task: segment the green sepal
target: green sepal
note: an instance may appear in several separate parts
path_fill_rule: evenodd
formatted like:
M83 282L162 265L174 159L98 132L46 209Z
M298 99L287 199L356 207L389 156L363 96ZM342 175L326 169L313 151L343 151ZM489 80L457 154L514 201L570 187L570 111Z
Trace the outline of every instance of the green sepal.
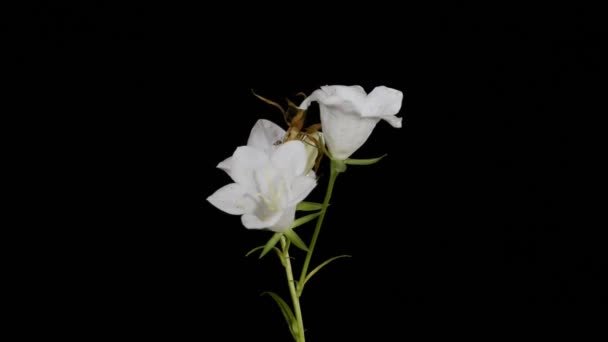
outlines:
M301 211L312 211L321 210L324 204L320 203L303 201L304 202L301 202L297 205L296 210Z
M271 250L273 249L280 239L282 234L283 233L274 233L274 234L268 241L264 247L264 248L259 258L261 259L264 256Z
M317 212L317 213L307 215L299 218L295 220L293 224L291 225L289 229L292 229L304 224L320 216L321 212Z
M301 238L291 229L287 229L283 234L288 238L290 242L294 244L297 247L303 250L304 251L308 252L308 248Z
M365 159L348 159L344 160L344 163L350 165L369 165L374 164L381 160L382 159L388 155L386 154L382 156L377 158Z
M281 251L276 247L271 248L275 251L280 260L282 264L284 264L284 260L282 256ZM254 248L247 252L245 256L247 257L253 253L254 252L261 249L265 248L265 244L264 246L259 246Z

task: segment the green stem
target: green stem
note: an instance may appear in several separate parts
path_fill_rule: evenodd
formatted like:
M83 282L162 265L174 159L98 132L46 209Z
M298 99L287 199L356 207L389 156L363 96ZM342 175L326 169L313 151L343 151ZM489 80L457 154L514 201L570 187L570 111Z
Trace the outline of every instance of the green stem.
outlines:
M285 266L289 289L291 296L295 313L297 324L297 337L296 342L305 342L304 328L301 310L300 306L299 297L297 294L293 274L289 252L289 247L284 236L281 236L281 244L283 251L283 255L285 262Z
M341 161L331 160L330 170L330 177L328 186L319 218L317 220L316 225L303 266L298 286L298 296L301 296L304 286L304 284L311 259L321 228L331 197L335 181L339 173L345 171L345 164Z

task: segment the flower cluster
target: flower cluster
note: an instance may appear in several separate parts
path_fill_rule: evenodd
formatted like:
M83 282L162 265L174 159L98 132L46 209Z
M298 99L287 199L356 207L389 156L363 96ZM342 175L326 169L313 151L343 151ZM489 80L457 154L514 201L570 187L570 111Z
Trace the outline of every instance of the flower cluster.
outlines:
M283 143L286 133L281 127L267 120L257 121L252 129L246 146L238 147L231 157L219 163L217 167L227 172L234 182L221 188L208 198L209 202L224 212L234 215L241 215L243 225L251 230L264 228L277 232L283 232L294 222L296 205L303 201L316 185L315 174L312 167L317 156L319 147L306 140L294 140ZM403 96L400 91L382 86L377 87L367 95L361 86L336 86L323 86L315 91L300 104L299 109L306 110L313 101L319 103L322 132L320 142L326 144L330 158L338 160L346 160L366 142L378 122L383 119L396 128L401 128L402 118L394 116L400 111Z

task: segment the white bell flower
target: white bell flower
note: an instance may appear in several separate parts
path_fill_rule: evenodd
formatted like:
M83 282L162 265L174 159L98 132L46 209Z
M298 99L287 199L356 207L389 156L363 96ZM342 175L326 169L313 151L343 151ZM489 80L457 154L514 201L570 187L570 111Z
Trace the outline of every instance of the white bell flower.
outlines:
M301 103L300 108L307 109L314 100L319 103L323 136L333 159L344 160L348 158L365 143L378 122L383 119L396 128L402 128L402 118L395 116L401 109L403 95L401 91L383 86L376 87L368 95L361 86L350 86L335 85L331 86L324 86L314 92Z

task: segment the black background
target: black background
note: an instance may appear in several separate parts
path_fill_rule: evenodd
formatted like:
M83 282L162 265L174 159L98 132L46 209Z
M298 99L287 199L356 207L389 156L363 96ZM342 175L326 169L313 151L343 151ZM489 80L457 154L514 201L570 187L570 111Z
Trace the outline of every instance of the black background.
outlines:
M54 241L41 258L33 258L37 309L46 317L62 317L45 333L84 336L166 336L173 339L286 341L290 338L276 304L259 293L270 289L288 297L283 272L276 258L243 257L246 251L265 242L269 233L245 230L238 218L222 213L206 202L206 198L230 179L214 166L244 144L255 121L262 117L281 124L279 112L252 97L251 90L276 101L329 84L361 85L368 91L381 84L404 91L401 130L380 122L366 145L353 156L368 159L388 152L388 157L372 167L351 167L338 181L314 260L318 262L337 254L353 255L328 267L309 284L301 301L309 341L344 341L367 335L378 341L450 336L491 337L518 334L531 327L540 335L574 327L571 318L605 307L606 278L601 225L586 221L580 206L591 168L580 139L581 127L575 123L582 113L595 111L591 100L603 94L595 85L606 65L600 50L606 39L597 20L575 7L562 12L461 7L429 8L351 5L338 11L302 3L296 8L227 4L216 7L171 5L115 6L100 2L72 5L42 3L5 13L5 32L11 53L10 69L17 72L11 87L22 99L17 114L42 141L32 144L40 181L42 202L59 206L43 218L51 228L33 236L42 242ZM327 178L326 167L311 198L321 201ZM313 228L307 225L298 231L308 241ZM298 268L304 255L295 251Z

